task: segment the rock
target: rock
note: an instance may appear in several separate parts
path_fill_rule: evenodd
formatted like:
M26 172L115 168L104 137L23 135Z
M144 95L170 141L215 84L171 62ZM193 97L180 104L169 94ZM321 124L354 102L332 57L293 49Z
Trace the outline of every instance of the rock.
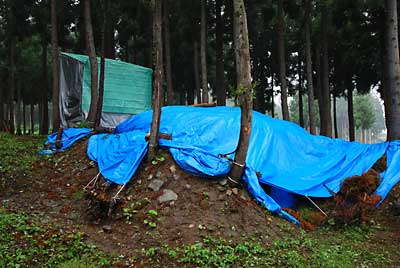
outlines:
M172 201L176 201L178 199L178 195L176 193L169 189L164 189L162 195L157 198L159 199L157 199L159 203L169 202Z
M169 168L172 173L175 173L176 171L176 166L175 165L171 165L173 166L169 166L171 167Z
M221 186L223 186L227 185L227 179L223 179L218 182Z
M226 188L221 186L217 186L218 191L223 192L225 192Z
M152 180L148 186L148 188L156 192L160 190L164 183L163 181L158 179L153 179L155 180Z
M153 174L149 174L148 178L146 179L151 180L153 179Z
M185 187L187 189L191 189L191 185L190 184L186 184Z
M192 224L191 224L187 227L192 228L196 225Z
M238 195L238 189L237 188L233 188L232 191L233 194Z
M161 171L157 171L156 176L158 178L160 178L162 176L162 172Z
M105 233L111 233L112 231L112 227L109 225L104 225L102 228Z

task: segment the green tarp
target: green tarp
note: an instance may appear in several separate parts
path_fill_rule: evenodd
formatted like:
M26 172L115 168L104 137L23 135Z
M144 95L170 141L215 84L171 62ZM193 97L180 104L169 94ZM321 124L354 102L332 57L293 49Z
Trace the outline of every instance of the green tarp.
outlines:
M144 67L117 60L106 59L105 64L105 84L103 106L103 112L107 113L126 114L137 114L142 112L151 109L152 77L152 70ZM89 56L66 53L61 53L80 62L84 65L82 84L82 94L81 105L82 111L88 111L90 104L90 89L91 85ZM100 73L100 58L98 58L98 69Z

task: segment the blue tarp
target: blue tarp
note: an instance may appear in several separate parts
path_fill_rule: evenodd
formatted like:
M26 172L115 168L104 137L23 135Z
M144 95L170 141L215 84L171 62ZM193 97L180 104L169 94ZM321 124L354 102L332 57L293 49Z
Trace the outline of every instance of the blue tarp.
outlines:
M370 145L311 135L296 124L253 112L253 125L243 179L253 197L264 205L267 209L293 221L298 222L282 210L280 205L264 191L262 184L269 185L275 190L313 197L327 197L332 196L324 185L335 192L339 192L341 183L345 178L361 174L371 168L376 161L386 153L388 169L382 175L382 181L376 192L384 199L395 184L400 181L400 141L387 142ZM177 106L170 106L162 108L160 132L172 134L172 140L160 140L160 145L169 149L177 164L186 171L202 177L217 177L226 175L231 168L228 160L219 156L228 153L232 159L238 143L240 127L240 109L227 107L204 108ZM126 120L117 127L114 135L100 135L92 136L89 141L88 156L99 163L99 168L106 179L119 184L124 184L130 180L147 151L147 143L143 137L150 129L152 111L147 111Z
M56 145L56 141L58 133L56 132L49 135L45 143L45 149L41 150L38 154L51 154L55 152L61 152L65 150L71 146L77 141L91 134L91 129L85 128L68 128L70 129L65 129L63 130L60 142L62 147L58 150L57 151Z

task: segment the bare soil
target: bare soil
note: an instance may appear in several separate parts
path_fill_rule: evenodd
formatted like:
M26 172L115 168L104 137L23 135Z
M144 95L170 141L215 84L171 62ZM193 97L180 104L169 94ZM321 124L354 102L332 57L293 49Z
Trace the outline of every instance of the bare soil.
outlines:
M135 250L168 244L170 246L180 246L194 243L209 235L237 241L250 237L259 237L267 244L276 239L286 236L290 233L296 234L300 229L269 213L252 199L244 189L231 188L226 185L221 185L219 181L196 177L182 171L167 152L160 152L166 160L151 164L143 164L119 197L118 203L113 208L110 216L107 216L109 205L108 200L117 192L117 188L106 188L104 179L100 179L92 193L82 190L98 172L97 165L88 159L86 153L87 139L78 142L70 149L62 153L58 153L48 159L44 158L34 164L30 174L22 174L14 179L7 180L7 184L0 193L0 201L11 211L26 212L37 217L43 223L64 230L84 231L89 240L108 253L115 253L129 257L135 254ZM156 199L162 195L164 189L170 189L178 195L176 201L161 203ZM164 183L159 191L152 191L148 186L153 179L161 179ZM153 222L157 225L151 228L147 222Z

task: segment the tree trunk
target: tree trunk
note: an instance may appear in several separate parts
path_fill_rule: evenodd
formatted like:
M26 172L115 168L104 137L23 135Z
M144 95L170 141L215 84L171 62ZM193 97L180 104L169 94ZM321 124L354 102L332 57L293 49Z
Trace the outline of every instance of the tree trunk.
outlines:
M208 88L207 69L207 57L206 53L207 43L207 35L206 14L206 4L207 0L201 0L201 64L202 86L202 101L203 103L207 103L209 102L208 93Z
M400 74L399 50L398 33L397 0L385 0L386 20L386 59L387 69L388 73L387 78L387 87L388 91L387 98L390 102L390 123L389 128L387 140L396 140L400 139Z
M337 138L338 138L338 133L337 116L337 104L336 97L333 93L333 108L334 124L334 137Z
M274 81L275 77L273 72L272 74L271 83L271 117L274 118L275 116L275 109L274 92L274 83L275 85Z
M86 44L87 52L89 56L91 76L91 99L89 111L87 119L89 125L94 127L95 123L98 101L99 94L98 93L98 66L95 48L92 25L91 12L90 0L84 0L85 18L86 40Z
M21 112L21 82L18 82L17 87L17 99L16 116L16 134L18 135L22 135L21 124L22 119Z
M349 141L355 141L355 130L354 117L353 98L353 85L351 81L348 81L347 84L347 89L348 107L348 112L349 130Z
M101 54L100 71L99 92L98 102L97 106L96 113L95 127L100 127L101 123L102 110L103 104L104 91L105 73L105 69L106 47L106 32L108 25L107 27L108 0L104 0L103 13L103 22L101 36Z
M57 28L58 22L57 24L56 0L51 0L51 25L52 29L51 34L51 38L52 60L52 115L52 122L53 132L59 131L60 123L59 100L59 72L58 49L58 35Z
M153 0L154 13L153 22L153 43L156 56L156 64L154 73L153 90L153 113L151 127L151 133L149 143L149 147L147 159L149 161L153 160L155 156L158 143L159 130L161 113L161 105L163 98L162 90L163 72L163 55L162 32L162 0Z
M310 0L305 0L305 47L306 65L307 79L308 97L308 101L309 121L310 133L314 135L316 134L316 115L314 107L314 98L313 75L312 65L311 50L311 19L310 14L311 10Z
M198 104L202 103L202 99L200 87L199 67L198 57L199 59L198 50L198 43L195 39L194 44L194 71L195 85L196 89L195 90Z
M9 89L8 100L9 118L8 116L9 124L9 129L10 133L14 134L15 130L14 125L14 102L15 82L14 72L15 70L15 64L14 60L15 56L15 37L11 37L10 40L10 60L9 81Z
M322 71L321 68L321 64L320 47L317 45L315 49L315 65L316 77L315 75L316 81L316 89L315 91L318 102L318 106L319 108L318 110L320 118L320 134L325 132L325 124L322 123L323 113L323 108L324 102L323 104L322 89L322 79L321 75Z
M219 106L226 106L226 94L224 78L224 61L223 38L223 27L224 23L222 13L222 4L223 0L216 0L216 58L216 82L217 104Z
M49 125L48 104L48 79L47 58L47 42L46 33L47 29L45 28L43 33L42 34L42 80L43 86L41 94L41 104L42 107L41 112L41 117L40 134L43 135L47 135L49 131Z
M32 103L30 105L30 132L33 136L35 130L34 127L34 105L32 100Z
M154 19L153 17L154 15L152 10L150 10L148 14L148 20L147 25L148 23L147 37L147 41L146 39L147 44L145 50L145 60L144 65L149 68L153 68L153 46L154 48L153 39L154 38L153 36L154 28L153 30L154 24ZM153 1L155 0L151 0Z
M321 135L332 137L332 129L331 106L330 96L329 77L329 73L328 50L328 12L325 6L322 11L322 41L321 39L322 45L322 85L322 99L323 103L322 107L323 109L322 113L323 117L321 119L321 125L324 125L324 128L321 127Z
M302 70L300 53L299 52L298 59L298 67L299 83L298 87L299 109L299 123L302 128L304 128L304 121L303 102L303 88L302 90L303 84L303 75Z
M245 6L243 0L234 0L234 33L235 53L237 80L237 87L245 90L239 97L241 113L241 121L239 141L235 156L234 162L228 176L234 182L240 181L243 174L244 170L252 126L252 105L253 100L251 80L251 71L247 20Z
M26 127L26 106L24 101L22 104L23 110L22 115L23 113L23 133L25 136L27 132L25 131L27 130Z
M289 121L290 121L290 117L287 100L287 88L286 71L285 48L285 23L283 5L283 0L278 0L278 22L277 27L278 43L279 65L280 72L281 94L281 102L283 119Z
M4 104L3 81L3 75L1 67L0 69L0 131L4 131L4 117Z
M167 88L167 105L173 105L174 95L172 80L171 60L170 43L170 38L169 17L169 5L168 0L163 0L163 29L164 33L165 51L165 72Z

